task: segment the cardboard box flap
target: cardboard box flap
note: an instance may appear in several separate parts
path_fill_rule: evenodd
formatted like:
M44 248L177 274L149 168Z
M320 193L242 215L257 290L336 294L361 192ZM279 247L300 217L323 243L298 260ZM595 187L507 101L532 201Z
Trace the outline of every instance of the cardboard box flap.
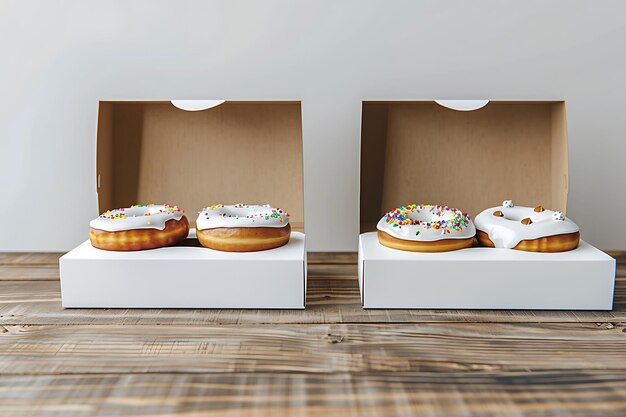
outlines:
M168 101L100 101L99 106L97 145L98 204L100 211L142 203L161 203L174 204L184 209L193 227L199 210L208 205L222 203L270 204L287 210L291 214L290 222L293 229L302 231L304 227L302 135L300 102L227 102L217 107L202 111L187 111L177 108Z
M506 199L511 199L518 205L534 206L541 205L551 209L565 211L567 201L568 163L565 103L561 101L515 102L493 101L481 109L473 111L457 111L441 106L433 101L389 102L366 101L362 108L360 204L361 232L374 230L376 223L386 211L398 206L411 203L440 204L456 207L474 216L482 210L499 204Z

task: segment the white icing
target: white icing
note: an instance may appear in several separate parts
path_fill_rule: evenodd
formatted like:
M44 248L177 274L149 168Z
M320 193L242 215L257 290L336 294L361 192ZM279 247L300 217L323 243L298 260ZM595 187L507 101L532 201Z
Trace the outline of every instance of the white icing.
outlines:
M183 217L184 211L175 206L149 204L151 205L139 205L107 211L89 223L90 228L111 232L139 229L153 229L164 230L166 221L173 219L178 221Z
M280 208L275 208L268 205L247 205L243 204L231 205L223 205L219 204L205 208L200 212L196 222L196 226L198 230L202 230L225 227L271 227L276 228L285 227L289 222L289 214Z
M503 207L510 208L514 207L512 200L504 200L502 204Z
M549 210L535 212L533 207L519 207L511 205L511 207L503 206L488 208L475 217L476 228L486 233L497 248L507 248L511 249L518 245L522 240L531 240L549 236L578 232L579 228L575 223L561 213ZM520 222L525 218L530 218L532 223L527 225ZM497 211L501 211L504 216L500 217L492 214Z
M434 241L446 239L464 239L473 237L475 234L475 227L469 215L465 214L458 210L446 207L427 205L410 205L399 208L408 210L408 217L412 222L412 224L398 225L394 226L395 222L393 216L397 209L392 210L383 216L377 224L377 229L399 239L414 241ZM459 220L463 220L466 224L458 224ZM459 230L454 229L455 223ZM439 228L433 226L438 223Z

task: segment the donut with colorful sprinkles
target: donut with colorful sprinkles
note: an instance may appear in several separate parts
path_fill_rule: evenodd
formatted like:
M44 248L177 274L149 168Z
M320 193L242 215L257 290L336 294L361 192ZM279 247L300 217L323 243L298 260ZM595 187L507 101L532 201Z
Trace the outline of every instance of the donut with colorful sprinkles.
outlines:
M279 247L288 243L291 232L291 227L289 223L289 214L282 209L273 207L269 205L249 205L240 203L233 205L216 204L205 208L200 211L196 223L196 232L199 242L205 247L217 250L231 252L246 252L266 250Z
M409 204L394 209L386 213L377 224L378 241L383 245L395 249L416 252L442 252L456 250L470 247L473 243L476 229L469 215L457 209L446 206L436 205Z
M91 243L95 248L112 251L137 251L173 245L182 241L188 236L189 228L188 220L184 215L184 211L176 206L151 204L145 205L140 204L125 208L121 208L107 211L89 223L90 229L89 235Z

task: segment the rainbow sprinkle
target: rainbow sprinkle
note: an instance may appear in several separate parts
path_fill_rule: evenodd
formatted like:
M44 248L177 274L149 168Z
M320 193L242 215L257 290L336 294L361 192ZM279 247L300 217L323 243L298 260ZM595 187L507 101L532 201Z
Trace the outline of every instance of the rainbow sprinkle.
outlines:
M120 220L126 218L125 210L137 208L152 207L156 205L152 204L144 205L140 204L130 206L129 208L121 208L114 210L108 210L99 216L100 218L116 220ZM164 213L170 213L185 212L176 206L171 206L166 204L163 209L161 209L157 212L152 213L148 211L143 214L143 216L149 216ZM150 222L147 223L150 224Z
M253 219L265 219L263 220L278 219L280 223L284 222L282 217L283 213L286 217L290 217L290 214L282 209L278 208L272 208L271 212L265 211L265 212L249 214L244 216L233 215L229 215L225 213L217 213L218 217L222 217L237 218L241 217ZM210 211L227 207L222 204L216 204L204 209L201 213L208 219L210 218ZM258 206L247 205L243 203L238 203L232 206L232 207L236 209L250 209ZM264 207L271 208L268 206L261 206Z
M451 230L462 231L464 227L468 227L470 220L470 216L457 209L446 206L434 205L425 205L411 204L396 208L386 213L384 217L386 223L399 228L406 225L420 225L428 229L441 230L442 234L450 234ZM422 211L427 211L431 213L433 217L429 221L413 219L409 218L411 213L419 213ZM438 220L435 218L440 217L447 212L453 213L453 217L447 220L442 219Z

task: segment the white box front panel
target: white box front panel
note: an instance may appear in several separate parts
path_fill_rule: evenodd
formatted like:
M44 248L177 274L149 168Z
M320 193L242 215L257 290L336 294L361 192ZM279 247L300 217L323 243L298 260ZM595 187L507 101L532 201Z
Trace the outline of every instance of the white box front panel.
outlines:
M201 247L168 247L136 252L113 252L96 249L87 241L60 259L62 300L64 307L115 308L274 308L297 309L304 308L306 285L306 273L304 233L293 232L288 245L267 251L240 253L221 252Z
M583 241L576 250L560 253L534 253L503 249L485 248L471 248L457 251L437 253L416 253L396 250L380 245L375 232L360 235L359 250L359 278L363 307L368 308L468 309L523 309L612 310L616 260Z

